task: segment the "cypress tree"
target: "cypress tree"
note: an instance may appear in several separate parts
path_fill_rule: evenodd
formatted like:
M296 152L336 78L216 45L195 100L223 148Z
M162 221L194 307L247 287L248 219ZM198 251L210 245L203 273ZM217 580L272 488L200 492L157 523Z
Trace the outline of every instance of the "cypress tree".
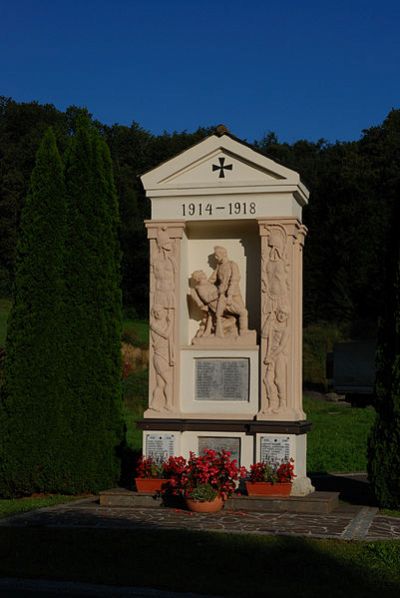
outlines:
M66 293L66 311L69 324L67 340L69 358L66 370L69 400L72 410L71 426L74 432L74 441L71 447L71 460L74 464L74 491L95 491L116 483L119 476L119 463L117 457L117 450L122 438L120 338L121 328L121 295L119 286L118 209L117 199L108 149L88 120L81 118L66 159L66 179L68 214L68 224L65 277L67 286Z
M378 503L383 507L392 508L400 508L400 239L398 235L398 225L400 214L400 208L398 201L393 220L393 235L388 262L392 265L388 273L386 288L386 303L385 314L382 320L378 342L377 358L376 403L377 416L369 439L368 454L368 468L369 478Z
M0 494L7 496L29 494L36 491L55 492L65 488L63 452L62 448L67 442L65 435L68 428L66 424L64 375L65 357L62 340L64 331L63 308L64 285L63 280L63 263L66 226L66 210L63 168L53 132L49 129L46 133L38 150L34 169L32 173L29 192L22 212L16 266L14 301L9 320L4 371L4 383L1 394L0 421Z

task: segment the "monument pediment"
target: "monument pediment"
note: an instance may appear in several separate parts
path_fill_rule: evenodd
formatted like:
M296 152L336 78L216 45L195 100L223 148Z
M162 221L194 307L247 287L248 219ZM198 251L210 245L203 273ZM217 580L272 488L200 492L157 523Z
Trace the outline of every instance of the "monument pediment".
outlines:
M302 204L307 202L308 192L301 183L298 173L279 164L268 158L227 134L221 136L213 135L145 174L141 178L148 195L154 197L177 195L190 191L199 190L200 195L206 191L218 194L237 192L242 192L246 189L251 189L253 193L273 190L280 191L295 191L302 196Z

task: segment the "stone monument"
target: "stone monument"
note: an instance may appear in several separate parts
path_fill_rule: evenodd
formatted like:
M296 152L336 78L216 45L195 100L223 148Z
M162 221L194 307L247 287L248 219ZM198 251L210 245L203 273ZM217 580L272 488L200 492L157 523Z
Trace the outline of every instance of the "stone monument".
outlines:
M243 466L264 459L280 460L294 458L296 476L291 494L304 496L314 490L306 474L306 434L310 427L302 407L302 252L306 230L301 223L302 208L308 201L308 193L297 173L270 160L230 134L225 127L218 127L216 133L142 176L143 185L151 201L152 217L146 224L150 246L150 361L149 406L140 425L143 432L143 449L145 454L164 458L171 454L188 456L190 450L200 454L206 448L229 449Z

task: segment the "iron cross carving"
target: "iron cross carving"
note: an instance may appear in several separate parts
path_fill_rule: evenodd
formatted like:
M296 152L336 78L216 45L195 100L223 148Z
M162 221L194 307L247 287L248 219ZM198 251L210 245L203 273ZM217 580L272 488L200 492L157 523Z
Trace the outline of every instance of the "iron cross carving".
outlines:
M212 170L213 172L217 170L219 170L219 178L225 178L225 170L231 170L232 172L233 166L232 164L228 165L225 165L225 159L224 157L220 157L219 159L218 157L219 165L212 164Z

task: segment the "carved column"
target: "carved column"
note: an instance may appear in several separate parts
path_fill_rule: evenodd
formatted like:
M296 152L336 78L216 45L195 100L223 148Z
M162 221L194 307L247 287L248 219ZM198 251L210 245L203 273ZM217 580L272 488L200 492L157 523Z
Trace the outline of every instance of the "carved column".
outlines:
M149 369L149 407L143 416L148 417L168 417L179 414L179 339L180 267L181 262L180 247L185 224L178 221L152 221L145 222L150 243L150 318Z
M302 406L302 250L307 229L296 218L272 218L258 221L261 240L261 323L260 384L260 410L256 419L265 420L303 420L305 416Z

